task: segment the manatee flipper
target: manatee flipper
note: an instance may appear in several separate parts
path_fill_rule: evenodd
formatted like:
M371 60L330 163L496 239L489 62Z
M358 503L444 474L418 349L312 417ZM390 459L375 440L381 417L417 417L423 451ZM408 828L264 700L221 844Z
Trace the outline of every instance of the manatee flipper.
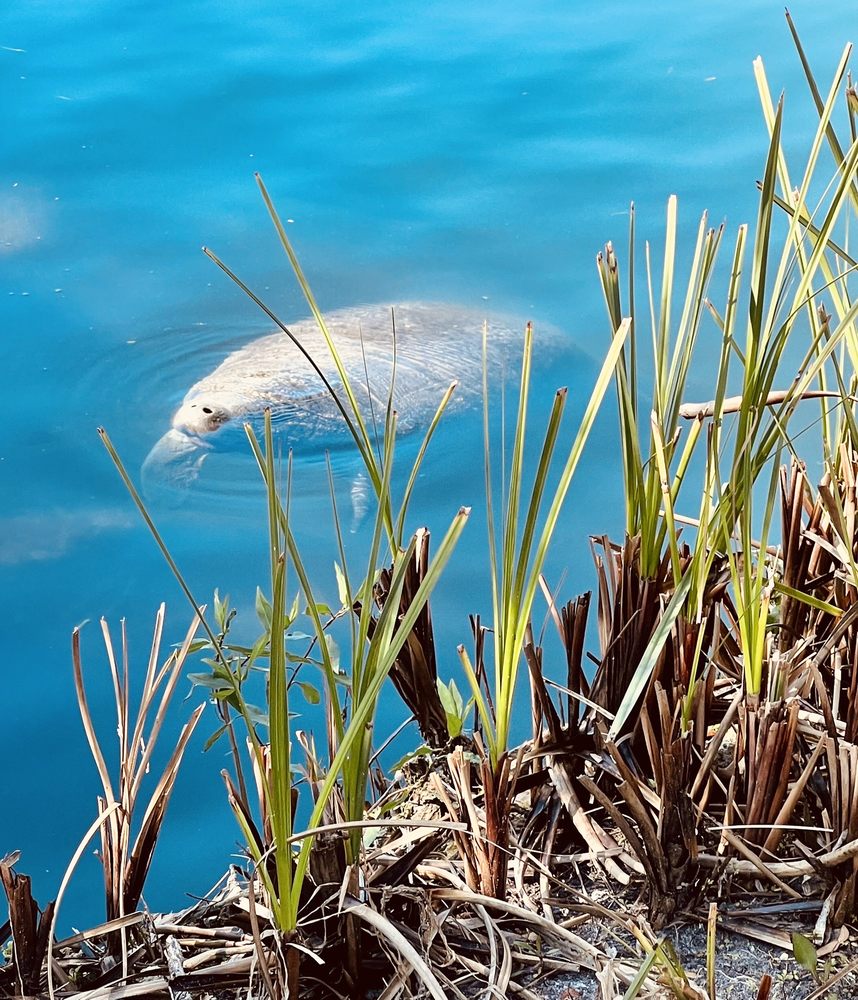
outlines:
M143 464L141 471L141 479L144 494L149 497L159 494L163 489L165 482L186 490L199 477L201 466L212 450L212 445L196 437L172 428L153 447Z
M361 527L366 518L369 511L372 494L370 483L366 474L360 470L351 482L350 494L352 509L352 521L350 530L354 535Z

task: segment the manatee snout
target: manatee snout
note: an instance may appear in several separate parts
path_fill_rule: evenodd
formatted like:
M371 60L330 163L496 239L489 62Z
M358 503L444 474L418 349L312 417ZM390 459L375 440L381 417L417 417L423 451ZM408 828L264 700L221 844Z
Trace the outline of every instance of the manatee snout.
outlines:
M202 397L184 401L172 418L172 428L178 432L190 435L205 435L213 433L231 420L233 415L231 409L222 401L214 397Z
M184 490L197 480L203 463L215 446L214 437L221 438L236 417L236 397L214 391L186 398L173 415L170 430L159 439L146 458L141 469L143 489L148 497L161 497L175 503L177 490Z
M185 399L173 415L171 429L159 439L144 461L141 471L143 490L147 497L163 499L174 504L179 494L176 490L185 490L198 479L202 465L214 447L213 436L234 420L235 412L225 394L209 393Z

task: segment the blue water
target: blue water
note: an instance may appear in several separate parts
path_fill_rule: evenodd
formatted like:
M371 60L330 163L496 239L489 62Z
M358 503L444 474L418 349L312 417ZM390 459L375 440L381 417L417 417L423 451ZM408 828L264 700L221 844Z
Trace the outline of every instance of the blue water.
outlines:
M0 405L0 573L4 634L2 753L5 803L0 821L0 853L19 847L40 899L50 897L93 814L98 781L83 740L70 671L70 629L87 618L84 652L93 710L109 743L111 695L96 619L127 617L133 665L143 670L155 608L167 600L169 642L182 636L190 613L98 442L95 427L104 424L134 474L188 386L211 369L228 345L269 328L264 318L198 249L208 243L286 319L306 314L252 179L260 171L280 208L323 309L361 302L430 299L526 315L561 326L587 357L597 357L607 337L593 257L607 238L625 246L628 201L638 204L639 231L659 240L666 196L679 194L684 246L705 207L716 221L751 222L766 143L750 64L762 52L774 90L787 90L789 149L803 149L814 117L778 2L580 4L566 2L304 3L31 2L8 0L0 14L0 318L3 382ZM245 622L266 569L250 463L238 467L236 488L157 511L163 532L201 601L217 586L231 593ZM223 751L200 752L216 721L206 714L187 758L149 882L147 900L156 909L181 906L184 892L203 893L219 876L238 838L218 778ZM478 429L466 416L446 433L417 499L420 516L439 530L462 502L475 504L474 517L435 609L445 675L455 672L455 643L468 640L467 611L486 613ZM608 418L601 422L573 489L550 571L568 597L590 583L586 533L622 529L614 440ZM827 81L852 27L851 4L798 2L792 10L821 79ZM322 595L335 602L327 510L318 482L303 486L299 467L295 484L301 532ZM60 921L84 926L102 915L98 865L86 854ZM594 365L584 360L572 370L540 372L539 395L569 383L577 413ZM196 691L173 715L174 725L201 699ZM393 700L385 703L383 723L398 717Z

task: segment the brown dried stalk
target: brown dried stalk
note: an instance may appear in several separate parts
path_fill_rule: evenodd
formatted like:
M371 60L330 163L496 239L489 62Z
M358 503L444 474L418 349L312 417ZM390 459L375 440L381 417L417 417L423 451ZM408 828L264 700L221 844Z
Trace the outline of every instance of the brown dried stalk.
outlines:
M0 984L11 988L14 996L28 997L36 995L40 990L43 966L47 951L55 904L50 901L41 912L32 895L31 880L28 876L17 873L13 868L15 857L9 856L0 861L0 880L9 906L9 921L12 937L11 963L0 968Z
M149 661L134 720L129 668L127 640L124 621L122 627L121 670L118 666L108 626L103 619L101 624L114 690L119 740L118 780L115 787L87 703L80 649L80 631L76 627L72 636L72 655L76 692L84 729L102 784L103 796L99 797L99 811L107 814L101 829L102 859L108 921L137 910L157 841L185 750L205 706L198 706L180 732L173 751L145 805L139 832L132 846L132 829L141 800L142 784L150 766L153 752L199 625L199 617L195 617L180 648L172 653L159 668L158 663L165 611L163 603L157 612Z
M711 418L715 414L716 400L711 400L703 403L684 403L679 407L679 416L687 420ZM773 406L783 403L794 395L793 390L773 390L766 398L765 406ZM833 398L842 401L843 397L839 392L816 390L809 390L800 394L800 399L805 400L825 398ZM722 404L721 412L725 414L738 412L742 406L743 396L725 397Z

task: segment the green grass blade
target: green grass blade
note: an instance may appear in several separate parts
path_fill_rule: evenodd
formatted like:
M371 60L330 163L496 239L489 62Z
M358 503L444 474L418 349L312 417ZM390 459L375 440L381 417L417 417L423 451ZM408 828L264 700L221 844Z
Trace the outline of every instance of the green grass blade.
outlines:
M342 769L357 740L361 739L372 714L375 700L394 662L437 583L455 547L468 519L469 510L462 508L453 520L407 610L403 616L389 646L379 658L372 682L361 705L357 705L321 788L308 824L308 830L318 826L326 804ZM294 883L299 888L306 874L313 837L309 837L302 843L297 862Z
M620 736L624 726L643 694L675 622L686 603L692 580L691 574L686 573L673 593L630 681L628 689L621 702L609 730L607 740L615 741Z
M421 443L418 453L412 466L403 496L399 513L396 520L396 529L395 533L398 544L401 544L404 532L406 516L413 490L430 443L441 419L457 387L457 383L453 382L444 393Z
M307 601L308 610L313 626L315 634L320 638L319 647L327 690L327 695L333 706L331 714L337 730L337 736L341 739L344 726L337 688L336 673L325 637L325 629L318 610L319 606L313 595L313 590L301 555L282 504L278 500L277 513L289 557L295 570L302 591ZM265 457L251 425L245 423L245 431L264 481L267 490L275 485L269 482Z

